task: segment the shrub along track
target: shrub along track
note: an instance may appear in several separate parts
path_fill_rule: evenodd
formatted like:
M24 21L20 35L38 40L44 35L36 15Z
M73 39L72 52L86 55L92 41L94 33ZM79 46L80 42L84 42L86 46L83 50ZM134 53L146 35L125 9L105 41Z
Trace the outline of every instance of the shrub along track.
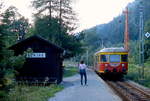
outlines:
M150 89L144 89L130 82L125 80L119 81L115 81L105 80L106 83L112 88L113 88L113 89L123 100L124 101L150 101Z

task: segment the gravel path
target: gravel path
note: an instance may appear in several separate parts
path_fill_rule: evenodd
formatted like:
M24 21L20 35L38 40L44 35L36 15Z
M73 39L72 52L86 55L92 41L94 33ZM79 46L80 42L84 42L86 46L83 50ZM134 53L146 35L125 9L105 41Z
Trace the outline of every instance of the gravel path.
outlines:
M121 100L118 96L114 94L110 88L106 85L104 81L95 74L92 70L88 70L87 72L87 76L88 80L87 82L88 86L81 86L80 83L80 75L78 74L71 77L65 78L64 79L62 83L65 87L65 89L63 91L56 93L55 97L50 98L48 101L121 101Z

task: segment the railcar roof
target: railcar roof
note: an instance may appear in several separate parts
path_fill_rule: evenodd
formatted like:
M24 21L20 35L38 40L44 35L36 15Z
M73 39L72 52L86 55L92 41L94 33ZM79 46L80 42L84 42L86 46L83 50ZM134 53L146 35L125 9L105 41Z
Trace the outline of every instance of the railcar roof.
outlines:
M129 52L122 47L114 47L112 48L106 48L102 49L99 51L94 54L100 53L107 52Z

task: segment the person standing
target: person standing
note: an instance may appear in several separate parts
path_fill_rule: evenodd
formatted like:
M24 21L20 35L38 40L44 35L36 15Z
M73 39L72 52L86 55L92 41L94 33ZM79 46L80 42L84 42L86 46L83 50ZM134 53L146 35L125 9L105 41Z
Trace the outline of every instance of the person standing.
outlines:
M79 70L81 77L81 85L83 85L83 78L84 76L85 84L86 86L87 84L87 78L86 71L87 67L85 63L84 65L84 61L81 61L79 65Z

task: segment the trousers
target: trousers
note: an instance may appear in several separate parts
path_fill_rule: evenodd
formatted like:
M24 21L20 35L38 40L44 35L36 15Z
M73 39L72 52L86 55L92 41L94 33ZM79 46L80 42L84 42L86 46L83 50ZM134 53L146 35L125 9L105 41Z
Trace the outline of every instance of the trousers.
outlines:
M81 80L81 85L83 85L83 76L85 81L86 82L84 82L86 86L87 82L87 78L86 71L85 69L81 70L83 69L80 70Z

